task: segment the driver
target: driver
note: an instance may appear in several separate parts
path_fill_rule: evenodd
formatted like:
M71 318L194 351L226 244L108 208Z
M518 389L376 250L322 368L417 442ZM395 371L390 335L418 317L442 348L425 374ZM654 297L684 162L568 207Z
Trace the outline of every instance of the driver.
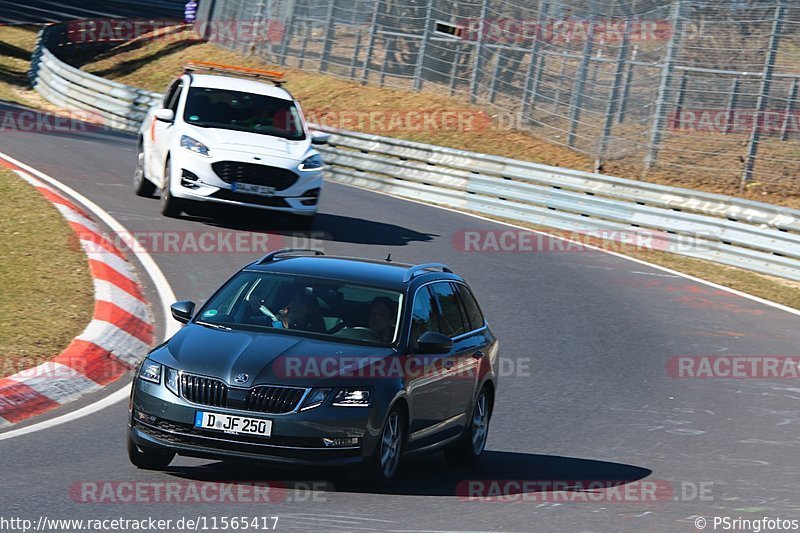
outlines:
M390 298L383 296L374 298L371 304L368 320L368 327L385 343L389 343L393 340L395 329L395 320L396 314L394 302Z
M320 313L316 296L305 292L306 291L302 288L296 292L287 306L280 313L283 324L287 329L293 329L321 333L326 331L325 325Z

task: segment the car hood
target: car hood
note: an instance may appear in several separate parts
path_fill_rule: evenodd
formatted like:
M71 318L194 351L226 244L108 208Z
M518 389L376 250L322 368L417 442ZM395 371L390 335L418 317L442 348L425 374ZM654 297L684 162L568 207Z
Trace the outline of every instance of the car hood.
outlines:
M193 126L188 126L187 134L196 138L205 144L212 150L226 150L270 157L279 157L301 162L311 146L311 142L309 137L302 141L291 141L277 137L261 134L214 128L204 128Z
M353 345L275 333L218 330L190 323L149 355L152 360L184 372L218 378L233 386L248 387L258 384L278 384L296 386L322 386L328 384L346 384L365 381L363 376L375 375L364 371L365 367L376 364L397 351L390 348ZM248 379L242 383L235 380L238 374L247 374Z

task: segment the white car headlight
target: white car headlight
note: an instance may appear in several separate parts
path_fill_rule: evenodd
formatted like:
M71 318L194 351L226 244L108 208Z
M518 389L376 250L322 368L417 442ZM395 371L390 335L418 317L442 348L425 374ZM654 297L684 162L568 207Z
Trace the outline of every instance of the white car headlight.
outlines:
M188 150L198 154L206 157L210 157L210 149L205 145L199 141L193 138L186 135L182 135L180 141L181 147Z
M318 154L314 154L303 161L298 167L299 170L304 171L317 171L323 169L324 165L322 157Z
M369 389L343 388L337 392L332 404L333 406L348 407L369 407L371 400L371 392Z

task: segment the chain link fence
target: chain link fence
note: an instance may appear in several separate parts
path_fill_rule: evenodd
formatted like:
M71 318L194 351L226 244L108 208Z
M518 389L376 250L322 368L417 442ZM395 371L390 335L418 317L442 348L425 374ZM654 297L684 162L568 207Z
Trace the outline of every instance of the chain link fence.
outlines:
M523 3L513 0L201 0L198 16L198 31L217 22L249 22L262 30L246 35L217 36L215 42L280 65L315 70L368 84L453 95L492 108L503 126L530 132L591 157L598 171L613 173L623 167L644 177L656 172L666 175L691 174L697 179L741 185L765 184L800 193L800 112L798 106L800 67L800 4L784 0L533 0Z

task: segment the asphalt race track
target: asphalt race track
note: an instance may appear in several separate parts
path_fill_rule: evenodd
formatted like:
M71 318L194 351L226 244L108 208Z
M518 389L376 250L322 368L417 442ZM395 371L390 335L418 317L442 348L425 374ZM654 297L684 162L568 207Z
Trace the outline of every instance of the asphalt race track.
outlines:
M800 515L797 454L800 443L800 389L795 381L776 379L675 379L666 371L669 357L704 355L794 355L800 346L799 316L647 266L600 252L464 253L453 244L453 235L462 230L504 230L508 227L464 215L331 183L324 191L317 231L327 234L322 244L328 254L392 258L410 262L444 261L471 283L499 339L504 367L484 462L476 469L453 469L438 454L406 463L399 485L381 493L366 489L347 472L273 469L180 458L164 473L137 470L127 460L124 442L127 408L124 401L77 421L0 442L1 509L4 516L64 518L176 518L204 516L280 516L278 530L361 531L695 531L695 517L732 516L796 518ZM279 224L249 212L245 222L196 216L168 219L160 216L158 199L137 198L130 189L136 149L132 136L103 132L61 134L2 132L0 151L60 180L97 203L133 232L284 231ZM311 497L303 490L289 491L286 499L267 505L84 503L69 491L77 482L134 481L280 481L302 489L314 482L324 489ZM456 493L460 482L471 480L650 480L672 488L654 501L549 501L546 495L525 491L508 501L467 501ZM179 299L203 300L223 280L258 253L153 253ZM97 398L91 398L49 416L72 410Z

